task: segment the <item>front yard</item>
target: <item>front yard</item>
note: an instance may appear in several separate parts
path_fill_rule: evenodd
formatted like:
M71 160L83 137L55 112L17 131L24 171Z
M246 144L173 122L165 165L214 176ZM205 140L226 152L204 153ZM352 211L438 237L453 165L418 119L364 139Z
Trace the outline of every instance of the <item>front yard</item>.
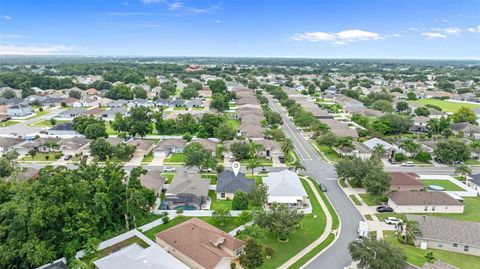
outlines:
M428 187L430 185L437 185L443 187L445 191L463 191L465 190L456 185L450 181L448 180L434 180L436 179L428 180L423 180L422 178L421 183L426 187Z
M480 222L480 197L478 196L476 197L464 197L464 202L463 202L465 206L464 213L462 214L426 214L428 215L448 218L461 220L466 221Z
M51 162L55 161L59 159L63 156L63 154L56 152L58 153L42 153L37 153L33 159L31 155L28 155L22 158L21 161L32 161L47 162Z
M264 158L257 157L256 159L259 163L259 167L266 166L272 166L272 161L268 159ZM239 161L241 165L246 167L249 163L251 159L244 159Z
M0 123L0 127L6 127L19 123L19 121L9 120L8 121L2 122Z
M392 231L388 231L384 233L385 240L392 244L395 247L399 248L406 254L408 262L418 266L422 266L427 260L425 257L427 253L432 252L434 257L452 265L456 266L463 269L477 268L480 263L480 257L450 252L439 250L432 249L428 249L424 250L411 245L405 245L399 242L397 237Z
M173 153L167 158L165 158L164 163L164 164L168 165L169 164L182 164L184 163L185 155L182 153Z
M378 195L370 194L366 193L368 194L360 194L360 196L365 203L369 206L375 206L384 204L388 201L388 197L387 197L384 195Z
M313 148L317 148L324 157L328 160L332 162L337 162L342 158L329 146L325 145L321 145L315 142L312 143L315 143L316 147Z
M144 157L141 161L141 164L148 164L152 161L154 157L152 152L149 152L151 153L147 153L149 154L145 156Z

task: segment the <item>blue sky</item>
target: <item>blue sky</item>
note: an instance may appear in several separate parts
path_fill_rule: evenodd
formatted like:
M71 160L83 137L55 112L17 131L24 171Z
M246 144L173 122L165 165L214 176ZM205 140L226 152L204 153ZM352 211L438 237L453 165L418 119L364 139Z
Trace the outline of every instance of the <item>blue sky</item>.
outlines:
M0 0L0 54L62 54L107 55L172 56L306 57L325 58L401 58L456 59L480 59L480 1L474 0L327 0L236 0L230 1L178 0Z

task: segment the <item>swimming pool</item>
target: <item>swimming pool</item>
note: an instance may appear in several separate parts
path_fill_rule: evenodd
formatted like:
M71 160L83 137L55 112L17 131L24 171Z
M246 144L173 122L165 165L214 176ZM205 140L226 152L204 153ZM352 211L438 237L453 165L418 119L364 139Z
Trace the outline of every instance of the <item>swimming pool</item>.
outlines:
M171 209L175 210L177 209L190 210L196 210L198 209L194 206L190 205L180 205L182 206L177 206Z

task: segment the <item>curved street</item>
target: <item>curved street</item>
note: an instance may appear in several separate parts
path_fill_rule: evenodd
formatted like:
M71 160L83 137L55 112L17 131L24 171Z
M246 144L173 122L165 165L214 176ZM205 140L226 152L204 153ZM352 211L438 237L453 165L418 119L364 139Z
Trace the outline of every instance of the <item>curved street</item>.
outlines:
M273 111L280 113L283 119L284 124L282 126L286 136L292 140L294 147L306 169L306 174L312 177L318 182L325 184L328 190L326 193L338 213L341 223L341 231L333 245L324 252L305 267L315 269L322 268L342 269L350 264L352 260L348 251L348 243L357 238L357 234L358 222L363 219L361 215L338 185L335 169L332 165L322 160L307 140L298 130L279 104L270 96L266 94Z

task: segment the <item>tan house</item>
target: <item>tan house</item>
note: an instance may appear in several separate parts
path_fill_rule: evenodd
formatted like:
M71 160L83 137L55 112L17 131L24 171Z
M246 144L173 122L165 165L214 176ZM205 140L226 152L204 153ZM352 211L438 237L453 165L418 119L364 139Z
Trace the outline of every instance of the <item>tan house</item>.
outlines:
M162 191L162 189L166 180L165 176L161 175L161 171L157 170L153 171L147 171L147 173L140 176L139 179L142 186L151 190L155 192L155 194L157 197L161 195Z
M408 191L421 191L424 189L424 185L420 182L418 175L414 173L394 172L390 172L392 173L389 173L391 177L390 184L390 191L401 191L399 192Z
M438 217L415 215L407 215L407 219L417 221L420 234L416 236L414 242L416 246L422 249L436 249L464 254L469 255L480 256L480 223Z
M136 149L133 155L139 157L148 155L153 149L154 147L154 140L142 139L134 139L130 141L129 140L128 144L134 146Z
M458 201L445 192L421 192L417 191L413 192L409 191L404 191L400 192L393 192L389 194L388 205L397 213L464 213L464 204Z
M243 251L244 242L197 218L193 218L166 230L160 233L156 234L156 243L176 258L188 266L194 269L229 269L232 262L238 258Z

